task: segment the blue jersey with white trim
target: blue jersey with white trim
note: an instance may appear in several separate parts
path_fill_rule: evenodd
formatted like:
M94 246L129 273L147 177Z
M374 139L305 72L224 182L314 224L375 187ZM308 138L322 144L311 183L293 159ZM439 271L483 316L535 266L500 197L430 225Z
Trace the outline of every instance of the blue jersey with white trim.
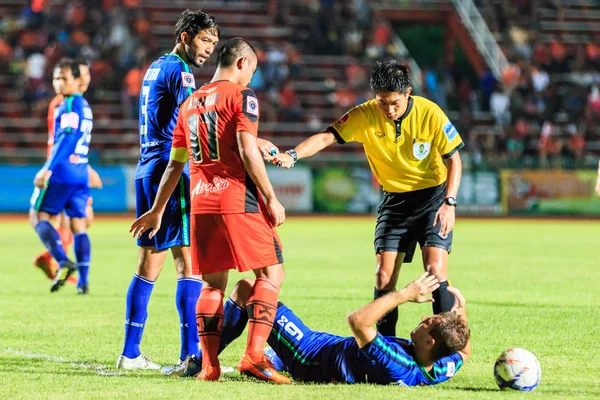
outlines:
M161 175L169 160L173 131L176 125L180 106L195 90L195 80L190 68L177 54L167 54L154 61L146 72L144 77L140 94L139 121L140 155L136 172L136 179L153 176L156 170Z
M347 337L334 344L324 347L321 354L321 368L327 381L332 381L350 383L370 383L387 385L392 384L407 386L415 386L439 384L453 377L462 365L462 358L459 353L438 360L431 371L426 371L415 358L411 340L393 337L384 337L378 333L374 340L361 349L353 337Z
M55 114L55 136L51 154L43 168L53 171L49 181L72 185L88 185L88 155L93 123L93 114L88 102L79 93L65 98L57 108Z

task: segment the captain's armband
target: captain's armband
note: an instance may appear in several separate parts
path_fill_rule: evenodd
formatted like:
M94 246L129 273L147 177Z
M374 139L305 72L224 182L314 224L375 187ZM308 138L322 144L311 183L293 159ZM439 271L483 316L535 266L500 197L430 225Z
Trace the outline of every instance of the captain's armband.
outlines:
M185 163L187 162L189 157L188 153L188 149L185 147L180 147L176 148L172 148L170 154L170 159L171 159L178 162Z

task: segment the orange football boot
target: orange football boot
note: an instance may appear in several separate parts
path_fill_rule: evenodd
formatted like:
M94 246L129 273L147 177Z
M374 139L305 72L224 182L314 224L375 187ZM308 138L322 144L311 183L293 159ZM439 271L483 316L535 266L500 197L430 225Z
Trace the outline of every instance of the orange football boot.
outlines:
M202 369L197 379L203 381L219 381L220 379L221 371L220 367L206 366L206 367Z
M39 268L47 277L48 279L53 280L55 276L57 268L52 257L48 252L44 252L35 258L33 263L35 267Z
M252 376L265 381L280 384L291 384L291 380L278 372L267 358L263 358L260 362L254 362L251 358L249 354L244 354L241 359L238 365L238 369L242 374Z

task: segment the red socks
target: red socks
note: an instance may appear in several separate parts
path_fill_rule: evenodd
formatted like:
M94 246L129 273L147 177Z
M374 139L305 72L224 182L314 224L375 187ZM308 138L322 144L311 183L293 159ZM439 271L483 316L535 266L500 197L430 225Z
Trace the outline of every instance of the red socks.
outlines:
M221 290L210 287L205 287L201 292L196 308L196 318L201 346L203 352L202 363L203 369L208 366L220 368L218 357L218 353L221 337L221 332L224 315L224 309L223 302L224 294Z
M271 331L274 320L276 314L278 297L278 289L268 279L259 278L255 282L250 294L246 307L248 311L249 319L248 330L248 338L245 352L250 355L251 359L255 362L261 362L264 357L264 347Z

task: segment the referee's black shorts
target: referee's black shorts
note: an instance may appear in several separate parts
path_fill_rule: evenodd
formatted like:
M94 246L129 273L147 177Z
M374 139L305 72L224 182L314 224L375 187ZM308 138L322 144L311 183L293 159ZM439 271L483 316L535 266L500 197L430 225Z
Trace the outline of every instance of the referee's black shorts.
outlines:
M385 252L393 252L406 253L404 263L411 262L418 241L421 247L436 247L451 251L453 233L452 231L445 237L440 236L440 225L433 226L436 213L442 205L446 194L446 187L445 183L439 186L410 192L400 193L385 192L383 202L379 205L374 244L376 253Z

